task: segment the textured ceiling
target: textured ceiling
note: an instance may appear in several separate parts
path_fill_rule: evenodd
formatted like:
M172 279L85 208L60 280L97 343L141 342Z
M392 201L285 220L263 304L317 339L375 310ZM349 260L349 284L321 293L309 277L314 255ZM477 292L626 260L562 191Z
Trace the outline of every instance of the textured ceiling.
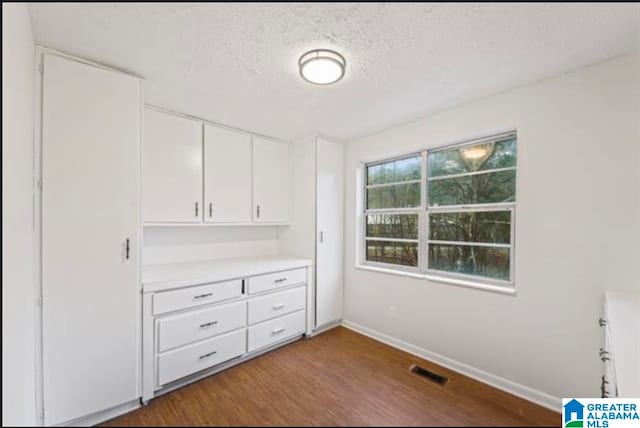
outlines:
M42 3L29 5L37 44L130 71L146 79L145 98L148 103L279 138L292 139L317 132L347 140L483 96L640 49L640 5L630 4L379 4L292 4L101 4ZM323 47L338 50L347 58L347 77L332 87L317 87L304 82L297 73L297 58L308 49Z

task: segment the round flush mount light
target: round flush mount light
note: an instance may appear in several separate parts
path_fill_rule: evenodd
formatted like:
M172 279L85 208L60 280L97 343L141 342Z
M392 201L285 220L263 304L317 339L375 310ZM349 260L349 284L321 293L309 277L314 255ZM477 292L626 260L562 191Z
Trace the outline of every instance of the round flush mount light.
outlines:
M345 73L346 62L343 56L334 51L325 49L317 49L308 52L302 55L299 60L299 71L302 78L311 83L319 85L327 85L335 83L342 79Z

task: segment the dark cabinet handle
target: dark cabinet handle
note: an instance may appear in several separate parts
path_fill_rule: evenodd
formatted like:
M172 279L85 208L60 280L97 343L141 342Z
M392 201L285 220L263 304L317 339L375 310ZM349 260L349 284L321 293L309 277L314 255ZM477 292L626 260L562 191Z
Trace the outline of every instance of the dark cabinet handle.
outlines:
M200 360L205 359L214 355L217 354L217 351L214 351L203 355L199 357Z
M214 294L210 293L205 293L200 295L194 296L194 299L201 299L210 297Z
M198 202L195 202L195 217L198 217L199 209Z
M200 328L206 328L217 324L219 322L217 321L211 321L213 322L208 322L200 325Z
M211 219L212 215L212 203L210 203L209 206L209 216Z
M130 239L128 238L126 239L125 252L125 256L126 260L129 260L130 256Z
M258 218L260 218L260 205L257 205L256 211L257 217Z

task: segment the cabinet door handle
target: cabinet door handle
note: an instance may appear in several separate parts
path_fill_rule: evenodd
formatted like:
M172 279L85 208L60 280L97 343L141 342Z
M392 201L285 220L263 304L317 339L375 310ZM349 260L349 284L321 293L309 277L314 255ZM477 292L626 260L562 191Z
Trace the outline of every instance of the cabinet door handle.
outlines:
M194 296L194 299L200 299L210 297L214 294L210 293L204 293L206 294L202 294L200 295Z
M272 335L276 335L281 333L285 331L285 328L278 328L280 329L276 329L272 331Z
M200 360L205 359L214 355L217 354L217 351L214 351L203 355L199 357Z
M199 210L199 206L198 202L195 202L195 217L198 217Z
M286 276L285 278L276 279L274 282L276 283L280 283L285 281L287 280Z
M324 233L321 229L320 234L320 243L323 243L324 241Z
M260 218L260 205L257 205L256 212L257 218Z
M601 318L599 318L598 321L600 327L604 327L607 323L607 321L605 319Z
M125 248L125 259L128 260L130 259L130 239L128 238L126 239Z
M219 322L217 321L213 321L211 322L205 323L200 325L200 328L205 328L210 326L215 325Z
M211 219L212 215L212 203L210 203L209 206L209 216Z
M273 306L273 310L280 310L284 308L285 308L285 304L278 304L280 305L275 305Z

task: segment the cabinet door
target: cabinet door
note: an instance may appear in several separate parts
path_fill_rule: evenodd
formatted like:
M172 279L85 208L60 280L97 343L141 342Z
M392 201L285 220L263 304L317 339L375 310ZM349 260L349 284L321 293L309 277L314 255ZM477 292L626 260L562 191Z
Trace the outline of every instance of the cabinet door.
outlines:
M202 124L192 120L145 108L143 150L143 218L145 222L155 222L197 223L201 221L203 209L202 204Z
M289 222L290 185L289 144L274 141L254 136L253 143L253 218L255 222L266 223Z
M341 319L343 311L343 202L343 148L341 144L335 143L318 138L317 143L317 209L316 292L316 326L321 326Z
M204 125L204 203L204 216L205 222L220 223L251 223L251 196L252 176L251 165L252 159L251 136L240 132L212 126Z
M139 249L139 204L141 92L139 79L93 67L53 55L44 55L42 106L42 274L43 386L46 426L55 425L132 401L139 397L139 330L140 326Z

